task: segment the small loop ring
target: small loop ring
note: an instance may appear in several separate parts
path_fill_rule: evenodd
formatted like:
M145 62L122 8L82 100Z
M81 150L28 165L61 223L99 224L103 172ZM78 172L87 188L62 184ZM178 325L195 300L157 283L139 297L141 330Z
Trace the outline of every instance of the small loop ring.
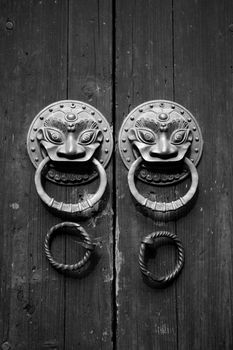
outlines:
M89 198L87 198L78 203L73 204L71 203L65 203L56 201L56 200L48 195L45 191L42 185L42 172L45 167L50 161L49 157L45 157L39 165L36 171L35 176L35 184L37 192L42 201L52 210L58 215L62 215L74 217L81 217L85 218L91 216L93 211L98 211L99 203L106 189L107 183L107 176L105 171L103 167L97 159L93 158L92 161L96 167L99 174L100 180L99 188L96 193Z
M129 170L128 175L128 183L130 191L132 195L135 199L143 208L147 209L159 220L163 220L168 221L178 217L178 215L181 214L184 209L193 198L197 190L198 184L198 174L195 166L187 157L183 160L188 167L190 171L191 175L191 182L192 180L191 186L186 194L178 199L174 201L168 202L162 202L152 201L140 194L137 189L135 183L134 179L136 170L142 161L142 157L138 157L133 163Z
M181 242L176 235L166 231L157 231L149 235L144 238L141 243L139 255L139 264L141 272L143 276L149 283L152 287L157 288L161 288L166 286L176 278L180 272L184 264L184 250L183 246ZM146 262L146 250L148 245L153 245L156 238L160 238L165 237L171 239L176 246L178 251L177 260L174 270L166 275L162 277L156 277L148 270Z
M78 223L68 222L64 222L54 226L48 231L46 235L44 244L45 254L47 258L53 267L58 270L63 272L70 271L78 271L85 266L90 259L95 246L92 242L89 236L82 226L81 227ZM52 241L56 234L58 234L62 232L64 228L76 228L76 230L77 234L83 238L81 245L86 248L86 251L83 258L79 261L77 263L69 265L70 264L65 264L57 262L53 257L51 251L51 247Z

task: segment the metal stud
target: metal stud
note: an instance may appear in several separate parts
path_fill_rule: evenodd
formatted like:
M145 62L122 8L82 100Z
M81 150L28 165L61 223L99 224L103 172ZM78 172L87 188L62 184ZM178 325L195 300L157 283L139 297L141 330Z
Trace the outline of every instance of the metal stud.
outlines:
M131 159L129 157L126 159L128 163L129 161L130 163Z
M124 147L123 152L127 152L127 148L125 148Z
M106 127L103 129L105 133L106 131L107 133L107 128Z
M105 153L108 153L108 149L105 149Z
M135 119L134 116L132 116L129 118L133 121Z
M98 120L99 123L102 123L102 119L100 117Z
M106 138L106 142L109 142L109 138Z

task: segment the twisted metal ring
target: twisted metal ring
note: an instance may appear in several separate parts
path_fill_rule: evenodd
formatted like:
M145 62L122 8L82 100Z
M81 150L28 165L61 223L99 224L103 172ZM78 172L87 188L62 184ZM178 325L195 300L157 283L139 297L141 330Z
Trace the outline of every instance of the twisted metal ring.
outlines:
M58 215L64 215L74 217L81 217L83 218L91 216L94 209L96 212L98 209L99 203L105 191L107 184L107 176L105 171L103 167L97 159L93 158L92 161L96 167L100 177L100 182L99 187L96 193L82 201L78 203L73 204L71 203L67 203L59 202L49 196L45 191L42 185L42 171L51 159L47 156L39 165L36 171L35 176L35 184L37 192L42 201L52 210Z
M77 271L84 267L90 259L95 246L92 242L89 236L82 226L77 223L69 222L64 222L54 226L50 229L46 235L44 244L45 254L47 258L53 267L58 270L63 272L70 271ZM64 228L76 228L75 234L76 233L83 238L83 241L79 243L86 248L86 251L83 258L75 264L68 265L70 264L65 264L57 262L53 257L51 251L51 247L52 241L55 235L61 233Z
M159 220L163 220L167 221L176 218L180 214L181 214L184 209L193 198L197 190L198 184L198 174L195 166L187 157L183 160L188 167L191 174L191 179L192 183L190 188L186 194L178 199L167 203L163 202L152 201L140 194L137 189L135 183L134 179L136 170L142 161L142 157L138 157L134 162L130 168L128 174L128 182L129 188L131 193L135 199L143 208L147 209L151 213Z
M152 287L157 288L164 287L171 282L177 277L181 270L184 264L184 250L183 246L181 242L176 235L166 231L157 231L150 234L143 239L141 243L139 255L139 264L141 272L143 276L149 283ZM146 249L148 245L153 245L155 238L166 237L172 240L175 245L176 245L178 252L176 265L173 271L162 277L156 277L148 270L146 262Z

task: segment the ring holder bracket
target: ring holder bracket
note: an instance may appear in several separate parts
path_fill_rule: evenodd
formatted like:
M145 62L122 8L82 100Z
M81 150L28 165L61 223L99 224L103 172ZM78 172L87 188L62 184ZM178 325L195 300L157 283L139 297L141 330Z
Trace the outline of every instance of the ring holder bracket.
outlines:
M135 144L140 141L148 146L150 145L150 138L154 137L151 132L158 135L161 131L166 131L170 136L174 135L175 129L191 130L192 140L186 155L196 167L202 155L203 147L203 140L200 128L194 116L185 108L179 104L171 101L161 100L156 100L143 103L130 112L123 122L122 126L119 133L119 148L122 161L129 170L134 161L138 158L139 154L138 150ZM165 155L164 159L157 159L156 164L156 170L152 158L149 162L143 161L135 176L139 179L144 182L154 185L160 186L174 184L184 179L189 175L187 170L182 166L182 162L175 162L171 163L173 159L169 159L169 155ZM137 142L132 142L132 131L136 130L138 139ZM178 142L175 143L179 146ZM138 144L140 148L142 146Z
M95 156L104 168L108 165L113 149L113 140L111 128L107 120L97 109L86 103L74 100L63 100L51 104L46 107L36 115L30 126L27 138L27 148L30 159L32 163L36 168L47 155L43 147L41 147L40 133L42 129L46 137L53 138L52 142L58 140L57 145L59 144L60 131L64 131L65 126L78 129L97 129L101 132L103 136L99 146L96 150ZM85 184L95 179L98 175L95 168L89 165L85 166L85 161L77 160L74 161L79 162L78 173L77 172L77 164L70 164L69 159L66 160L61 158L61 162L50 162L46 177L49 181L54 182L60 185L78 185ZM88 136L86 132L86 140Z
M51 227L51 228L46 235L44 244L45 254L51 265L56 269L61 272L79 272L89 263L92 254L95 248L95 246L92 242L89 236L82 226L76 223L70 222L64 222ZM51 252L52 241L55 237L55 235L60 233L64 231L64 229L73 230L72 234L80 236L82 240L80 243L86 250L85 254L81 260L73 264L67 264L61 263L55 260Z
M184 263L184 250L183 246L181 242L176 235L166 231L157 231L151 234L150 234L143 239L141 243L139 255L139 264L141 272L146 282L151 286L155 288L161 288L165 287L175 279L181 271L183 267ZM147 250L149 246L153 247L155 240L159 238L169 238L175 245L177 249L177 258L175 268L164 276L158 277L152 274L148 269L146 259Z

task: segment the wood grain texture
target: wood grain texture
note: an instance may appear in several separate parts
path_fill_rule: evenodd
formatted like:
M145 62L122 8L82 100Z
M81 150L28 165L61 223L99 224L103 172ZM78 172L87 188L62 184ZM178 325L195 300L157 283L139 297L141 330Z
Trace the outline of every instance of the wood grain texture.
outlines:
M108 193L105 199L105 206L102 211L88 221L82 224L97 244L96 250L98 255L97 263L93 270L86 278L79 280L67 279L66 284L65 349L112 349L112 297L113 263L112 245L113 239L113 223L112 200L112 168L111 163L107 170L108 184ZM68 55L69 59L68 78L68 97L89 103L101 111L111 125L112 123L111 106L112 96L112 9L111 1L99 1L95 0L83 1L69 1L69 32ZM75 252L74 245L71 240L67 245L67 259L73 259ZM88 192L94 191L97 185L98 180L93 184L88 184Z
M232 86L233 34L228 27L232 23L233 5L232 1L181 1L174 3L174 33L175 93L176 101L186 106L196 117L201 127L205 143L203 157L198 168L200 178L199 195L195 206L189 214L177 223L177 231L185 246L186 252L186 261L185 268L178 284L178 348L183 350L192 349L232 349L233 345L232 332L232 279L233 275L232 254L232 171L233 167L232 148L233 109L232 94Z
M67 15L66 1L1 1L0 29L1 33L0 53L1 85L0 89L1 103L1 150L0 155L1 167L1 249L1 321L0 326L1 342L0 349L59 349L63 348L64 332L64 278L57 274L48 264L43 253L43 241L45 233L57 220L42 205L36 193L34 183L34 169L28 157L26 149L26 138L28 129L35 115L47 104L62 98L66 97L66 51ZM13 29L6 29L6 23L9 19L13 24Z
M116 246L116 292L117 314L117 349L177 349L176 294L175 286L162 290L154 290L143 283L140 273L138 262L138 255L141 238L156 230L166 229L175 232L175 224L155 223L138 212L130 195L127 180L127 171L118 154L117 161L117 207ZM125 116L135 107L143 102L155 99L173 99L173 73L172 28L172 1L166 1L162 3L155 1L125 1L117 0L116 5L116 138ZM173 193L173 189L155 188L139 184L140 190L155 197L159 200L163 200ZM160 263L160 273L165 271L167 266L171 267L174 262L174 251L168 248L163 250L163 254L158 253L157 259Z

